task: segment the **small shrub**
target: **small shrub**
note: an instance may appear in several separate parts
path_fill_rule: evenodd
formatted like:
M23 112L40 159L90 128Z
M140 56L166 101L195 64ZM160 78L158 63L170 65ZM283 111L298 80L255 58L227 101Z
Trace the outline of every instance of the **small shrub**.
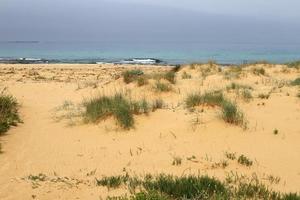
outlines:
M288 63L287 62L287 66L290 68L300 69L300 61L296 61Z
M225 152L226 159L227 158L231 160L235 160L236 158L236 153Z
M274 135L277 135L279 133L278 129L274 129L273 132Z
M122 176L113 176L109 177L105 177L101 179L96 179L96 184L99 186L105 186L109 188L117 188L125 181L126 177Z
M251 93L248 89L244 89L244 91L243 89L241 94L244 100L248 102L249 101L253 98Z
M190 79L193 77L185 71L184 71L182 75L182 79Z
M144 76L140 76L139 78L138 76L137 83L139 87L149 84L148 83L148 79Z
M300 77L298 78L297 78L291 82L291 85L294 86L300 86Z
M267 94L262 93L258 95L258 98L263 99L269 99L270 95L269 93Z
M158 109L162 109L164 105L164 101L161 99L157 99L153 101L152 106L152 111L154 111Z
M198 94L189 94L185 101L187 108L190 108L201 105L214 106L220 106L224 100L224 97L222 93L218 91L215 91L211 92L207 92L202 95Z
M158 92L168 92L172 90L171 86L165 83L163 83L159 81L157 81L154 86L154 89Z
M223 118L225 122L232 124L239 125L243 125L244 123L244 116L242 112L240 111L239 110L236 104L227 100L225 100L222 104L222 118Z
M124 82L128 84L129 83L133 82L134 81L140 76L144 74L143 71L139 70L128 70L123 73L123 78Z
M232 82L232 83L225 88L228 90L238 90L243 89L246 90L244 89L251 90L253 89L251 86L239 84L239 83Z
M0 135L6 132L12 126L16 126L18 122L19 124L21 121L18 112L19 105L18 104L16 100L16 99L11 96L5 95L1 93L0 94Z
M250 159L243 155L240 155L238 159L238 163L242 165L248 166L252 166L253 162L253 161L250 160Z
M177 83L176 82L175 77L176 77L176 73L174 71L170 71L164 74L164 79L168 81L173 84Z
M181 65L177 65L173 67L172 70L172 71L176 73L177 72L179 72L182 67Z
M265 69L263 68L253 68L252 70L253 74L258 75L264 75L262 76L266 75Z
M177 166L182 164L182 158L178 157L179 156L174 156L173 159L172 165Z

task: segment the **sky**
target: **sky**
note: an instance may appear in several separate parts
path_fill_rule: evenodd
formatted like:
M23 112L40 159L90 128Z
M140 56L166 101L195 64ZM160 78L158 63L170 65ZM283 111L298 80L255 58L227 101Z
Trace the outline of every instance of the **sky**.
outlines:
M259 43L263 42L278 43L287 43L300 42L300 0L294 0L171 0L71 0L0 0L0 41L19 40L64 41L193 41L216 42L246 42Z

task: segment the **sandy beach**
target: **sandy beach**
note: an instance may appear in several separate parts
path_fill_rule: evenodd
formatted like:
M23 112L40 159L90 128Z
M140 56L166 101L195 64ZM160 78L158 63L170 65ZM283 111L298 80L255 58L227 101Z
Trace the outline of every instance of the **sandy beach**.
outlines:
M300 192L300 109L299 86L293 86L289 83L300 76L300 70L283 65L265 64L258 64L246 66L238 70L232 67L221 67L215 64L183 66L175 72L176 83L172 84L164 80L160 80L171 87L170 91L157 91L154 87L156 80L150 78L148 83L140 86L134 81L128 84L124 83L122 75L126 70L139 69L145 74L159 74L172 70L171 66L149 66L105 64L36 64L32 65L12 64L0 64L0 91L5 89L6 93L14 96L20 104L19 112L23 122L12 128L0 138L2 150L0 157L0 200L27 199L104 199L108 196L128 194L128 190L124 187L109 189L95 184L95 179L107 176L120 175L127 173L134 176L153 175L163 173L179 176L191 174L196 175L207 175L223 180L232 173L251 177L256 177L273 190L281 192ZM145 99L150 102L160 97L164 102L163 108L144 115L134 115L134 127L128 130L120 128L113 117L109 117L96 123L84 123L82 119L72 112L85 100L101 95L112 95L116 93L125 93L133 99ZM237 104L244 115L246 127L226 123L221 117L220 107L201 105L195 107L193 111L186 108L185 101L189 94L215 90L222 90L225 96ZM227 153L232 153L237 156L244 155L252 161L251 166L246 166L228 158ZM245 99L236 87L229 88L232 83L249 87L251 97ZM34 176L41 177L36 179L30 178Z

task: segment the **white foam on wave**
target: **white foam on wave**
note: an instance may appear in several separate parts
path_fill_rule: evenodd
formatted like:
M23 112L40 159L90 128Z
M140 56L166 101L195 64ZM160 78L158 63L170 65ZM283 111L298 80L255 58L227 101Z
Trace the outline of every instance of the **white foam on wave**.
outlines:
M135 58L136 59L122 60L121 63L126 64L156 64L157 62L157 60L153 59L147 59L149 58L145 59L141 59Z

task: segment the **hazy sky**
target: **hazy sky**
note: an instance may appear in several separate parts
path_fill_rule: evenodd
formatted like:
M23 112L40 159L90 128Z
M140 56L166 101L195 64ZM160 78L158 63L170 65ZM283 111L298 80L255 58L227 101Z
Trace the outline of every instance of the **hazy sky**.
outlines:
M64 40L98 41L123 40L137 41L152 40L160 41L183 40L217 42L300 42L300 0L71 0L0 0L0 41L9 40Z

